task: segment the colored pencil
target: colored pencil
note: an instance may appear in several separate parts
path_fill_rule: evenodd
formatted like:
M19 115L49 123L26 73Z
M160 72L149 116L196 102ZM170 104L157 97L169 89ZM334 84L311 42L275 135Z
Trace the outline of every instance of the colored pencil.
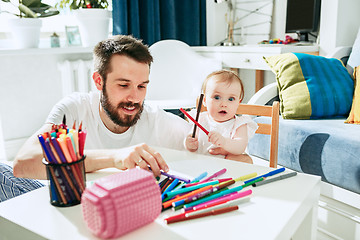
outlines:
M250 179L244 182L245 183L251 182L252 181L258 178L264 177L264 178L280 173L286 170L285 169L284 167L282 168L276 169L265 174L264 174L252 179Z
M166 219L165 220L167 224L170 224L182 221L184 221L192 219L200 218L212 215L217 215L225 213L232 211L238 210L238 206L232 206L230 207L226 207L214 210L207 212L196 214L195 213L195 212L190 213L186 213L185 215L178 218L173 218L172 220ZM189 215L190 214L192 215Z
M200 124L187 113L184 109L180 108L179 110L182 112L192 121L207 135L209 134L209 131L208 131Z
M199 100L197 108L197 112L195 120L198 122L199 120L199 116L201 111L202 105L204 95L205 94L201 93L199 99ZM196 130L197 125L195 123L194 125L194 130L193 128L192 138L195 138Z
M292 172L287 174L286 174L276 177L270 179L266 179L260 182L254 183L251 185L254 187L260 186L265 184L281 180L292 177L297 175L297 172Z
M199 182L205 182L210 180L223 174L228 170L225 168L222 169L209 176L201 181Z

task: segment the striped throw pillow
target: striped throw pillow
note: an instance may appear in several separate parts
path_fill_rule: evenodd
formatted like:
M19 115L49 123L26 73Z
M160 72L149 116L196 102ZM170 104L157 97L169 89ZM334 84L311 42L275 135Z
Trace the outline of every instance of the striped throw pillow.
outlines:
M348 115L350 111L351 107L354 89L354 82L341 61L334 58L328 58L301 53L287 53L268 57L264 57L265 60L275 74L278 83L280 103L280 109L284 119L307 119L330 118Z

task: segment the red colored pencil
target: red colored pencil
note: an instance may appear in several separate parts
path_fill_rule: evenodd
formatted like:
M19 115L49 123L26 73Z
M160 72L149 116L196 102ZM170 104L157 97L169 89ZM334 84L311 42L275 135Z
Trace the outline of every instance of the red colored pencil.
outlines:
M238 210L238 206L236 205L237 206L226 207L214 210L212 210L208 212L198 213L197 215L196 211L189 213L181 214L176 218L168 218L164 220L169 224L187 220L199 218L212 215L216 215L232 211Z
M202 130L203 130L206 135L210 134L209 133L209 131L208 131L193 118L187 113L184 109L180 108L180 111L183 113L192 121Z

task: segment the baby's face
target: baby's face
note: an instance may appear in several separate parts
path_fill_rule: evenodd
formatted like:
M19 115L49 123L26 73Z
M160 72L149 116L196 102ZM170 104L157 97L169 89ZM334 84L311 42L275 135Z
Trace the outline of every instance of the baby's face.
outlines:
M223 122L232 119L235 115L240 102L241 84L237 81L232 81L231 83L225 82L216 81L216 77L211 77L213 78L209 79L206 88L205 97L204 101L208 112L213 119L218 122Z

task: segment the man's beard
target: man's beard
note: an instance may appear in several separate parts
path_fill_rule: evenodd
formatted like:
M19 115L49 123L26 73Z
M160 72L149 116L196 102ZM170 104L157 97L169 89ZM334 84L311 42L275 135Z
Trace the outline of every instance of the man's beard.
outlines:
M143 104L128 102L123 102L119 103L116 107L111 104L108 98L108 95L106 91L106 87L104 85L103 92L103 93L100 100L101 104L102 107L109 118L116 124L122 127L130 127L136 124L136 123L140 118L140 116L143 110ZM138 111L135 115L126 115L122 118L118 112L118 110L123 107L136 107L134 108L139 110Z

